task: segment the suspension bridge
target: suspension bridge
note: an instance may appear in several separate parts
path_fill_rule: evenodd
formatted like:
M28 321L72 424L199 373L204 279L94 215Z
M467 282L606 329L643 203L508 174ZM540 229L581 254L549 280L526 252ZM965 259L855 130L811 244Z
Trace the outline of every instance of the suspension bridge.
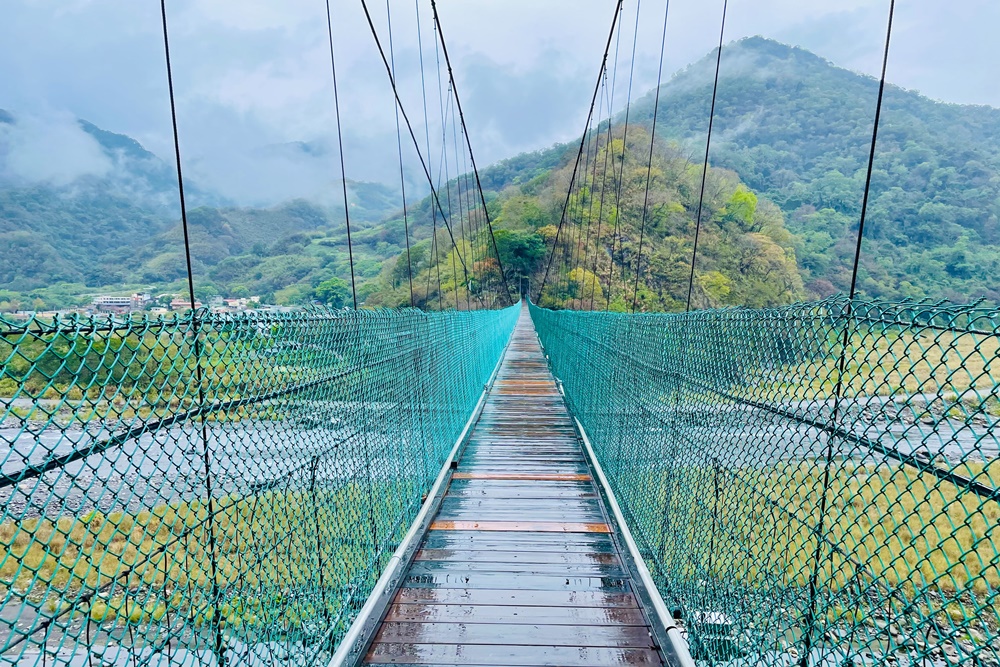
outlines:
M162 316L136 315L0 318L0 386L14 387L0 402L0 660L11 665L133 666L424 665L760 665L790 667L1000 665L1000 382L1000 310L990 305L868 299L856 289L892 26L890 11L850 293L823 300L764 308L698 309L694 300L702 210L699 203L684 313L645 313L638 307L644 248L613 277L622 238L601 211L621 194L621 178L597 177L598 147L612 155L615 108L605 86L623 2L618 2L556 233L534 291L510 287L520 276L503 266L435 3L430 2L438 60L441 145L432 150L426 110L423 138L396 84L392 42L365 1L361 4L393 89L399 142L408 135L428 184L434 270L419 276L410 260L410 218L403 198L409 309L359 308L351 251L352 308L221 314L202 309ZM196 302L165 0L160 0L190 303ZM564 274L607 265L607 278L586 283L568 309L549 308L560 262ZM631 313L595 308L595 292L621 283ZM656 130L656 95L640 224L645 231ZM333 12L326 4L330 60L340 136ZM709 117L699 202L704 196L713 116ZM594 256L583 201L596 219ZM351 223L341 154L345 220L350 244ZM586 240L572 236L573 223L586 217Z

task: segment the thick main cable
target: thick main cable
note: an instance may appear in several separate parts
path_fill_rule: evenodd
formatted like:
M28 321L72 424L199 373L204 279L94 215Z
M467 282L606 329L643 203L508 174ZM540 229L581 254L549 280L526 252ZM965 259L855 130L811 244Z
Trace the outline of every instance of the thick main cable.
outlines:
M715 74L706 142L697 216L689 280L689 284L685 312L689 312L691 308L693 290L693 286L702 218L710 149L716 105L726 17L728 4L728 0L724 0Z
M631 312L634 313L637 307L639 280L641 275L642 255L645 228L648 214L649 197L652 169L652 163L655 145L657 119L661 88L666 35L669 12L669 0L666 1L664 14L656 90L654 98L654 104L652 122L643 207L640 229L640 234L636 264L636 271ZM725 10L722 18L724 23Z
M565 222L566 216L583 151L587 140L587 134L586 130L581 139L574 167L560 219L553 241L553 245L539 289L537 297L540 302L547 281L558 244L560 233ZM622 8L623 0L619 0L616 4L613 19L595 85L585 126L585 130L590 127L592 116L599 92L615 32L615 28Z
M435 0L430 0L435 23L437 27L437 35L441 45L441 49L444 56L452 91L459 114L460 123L465 137L470 160L475 178L478 191L487 225L507 298L508 304L514 303L502 263L488 211L479 173L476 163L461 103L440 21Z

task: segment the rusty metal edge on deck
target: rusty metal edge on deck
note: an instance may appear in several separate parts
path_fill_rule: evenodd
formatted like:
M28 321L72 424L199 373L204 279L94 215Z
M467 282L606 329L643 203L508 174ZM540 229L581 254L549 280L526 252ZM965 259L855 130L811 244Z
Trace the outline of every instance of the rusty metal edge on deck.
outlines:
M485 406L514 337L513 329L472 413L451 450L413 523L387 564L370 595L349 628L327 667L346 667L360 663L366 649L375 636L406 573L417 551L435 516L447 490L454 470L454 463L473 432Z

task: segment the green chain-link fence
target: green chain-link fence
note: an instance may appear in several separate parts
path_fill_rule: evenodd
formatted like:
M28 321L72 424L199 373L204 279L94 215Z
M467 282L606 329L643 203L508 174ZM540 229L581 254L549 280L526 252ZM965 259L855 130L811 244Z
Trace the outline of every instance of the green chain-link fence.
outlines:
M586 429L668 605L682 611L693 656L701 662L780 665L997 665L1000 654L1000 453L1000 311L975 307L837 299L764 310L735 309L684 314L630 315L531 309L541 340L574 411Z
M176 663L325 664L411 522L497 362L519 313L517 306L500 311L425 313L417 311L310 311L285 314L214 315L203 312L170 318L106 317L18 322L0 319L0 595L0 661L16 664L131 665Z

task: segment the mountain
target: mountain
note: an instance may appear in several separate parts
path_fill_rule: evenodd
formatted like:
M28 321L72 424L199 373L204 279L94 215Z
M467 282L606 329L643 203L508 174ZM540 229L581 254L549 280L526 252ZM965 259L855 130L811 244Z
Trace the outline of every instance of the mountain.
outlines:
M700 305L757 305L802 297L818 298L849 290L879 81L839 67L806 50L753 36L723 47L705 212L709 245L700 245L694 300ZM889 298L944 298L964 302L980 298L1000 303L1000 173L1000 110L991 107L947 104L889 84L885 91L858 282L860 294ZM651 195L653 226L646 247L639 303L648 309L677 308L689 280L682 258L690 257L693 173L700 175L711 101L717 51L675 74L661 89ZM484 170L482 177L498 229L510 232L525 247L552 246L545 226L557 224L568 181L568 163L576 157L574 143L512 158ZM726 196L752 200L771 222L764 235L796 263L796 277L781 270L748 285L743 269L728 264L725 258L761 250L756 222L733 237L733 206ZM613 263L616 275L635 275L635 235L643 207L627 200L620 211L608 212L609 222L619 215L624 237L614 256L609 246L594 248L605 276ZM656 91L650 91L631 105L629 137L649 136ZM556 292L548 294L552 305L574 305L574 280L561 263L562 242L554 264ZM393 305L409 297L401 287L399 265L388 262L378 299ZM561 237L586 236L587 215L572 215ZM507 257L538 285L541 258L523 262ZM616 141L622 137L623 112L613 122ZM631 137L626 162L639 160ZM444 257L443 275L451 275L450 258ZM675 218L660 227L665 209ZM511 237L497 238L502 247Z
M878 81L838 67L806 50L754 36L723 47L711 156L711 164L735 170L749 187L777 203L785 213L807 289L812 297L848 290L869 151ZM991 107L948 104L887 84L883 106L868 211L859 287L870 296L950 298L961 302L980 297L1000 302L1000 288L993 279L1000 271L1000 110ZM656 129L694 154L703 151L716 57L715 52L675 75L663 88ZM654 103L651 92L633 105L631 118L648 126Z
M42 118L0 110L0 307L60 308L84 302L88 293L132 288L169 289L184 276L175 168L126 135L108 131L84 120L64 117ZM301 300L317 284L335 275L348 275L340 184L334 184L329 206L297 200L265 208L239 207L211 190L185 178L197 279L206 290L226 292L238 288L271 297L285 289L288 300ZM399 252L403 247L372 236L370 228L399 207L398 191L380 183L348 182L352 221L359 232L358 274L365 276L377 275L380 260ZM312 150L307 144L282 150Z
M538 303L549 307L627 310L634 300L638 309L648 311L677 310L685 306L700 190L701 168L675 147L659 141L653 156L647 214L643 217L650 135L643 127L630 127L626 138L622 127L604 128L591 141L561 231L559 225L575 159L562 147L553 148L548 157L535 156L521 162L528 168L513 174L510 163L499 166L499 174L486 170L486 181L508 183L499 193L490 193L488 202L501 263L517 285L521 276L529 279L535 295L546 272L549 251L556 242L554 261ZM791 237L778 207L752 192L732 170L712 168L708 173L693 301L698 308L743 305L760 307L788 302L804 295ZM470 284L456 265L454 253L441 254L435 263L424 247L412 264L417 304L434 306L457 298L458 305L487 291L500 282L487 231L472 231L460 245L467 264L480 269ZM368 304L401 306L410 300L405 256L385 268L380 291L369 297ZM536 167L556 155L563 161L557 168ZM439 235L439 245L449 249L446 236ZM443 289L436 287L440 274Z
M879 82L841 68L805 50L755 36L724 46L694 296L696 305L763 305L848 291ZM132 139L74 119L57 119L43 127L31 119L0 110L0 310L16 298L56 306L88 291L136 286L173 288L181 276L181 248L171 168ZM860 292L870 296L1000 300L1000 179L1000 109L942 103L891 85L886 89L859 279ZM613 121L609 172L602 165L608 146L606 135L596 149L596 164L573 197L545 296L556 306L580 305L583 294L602 294L616 309L630 305L639 243L644 238L638 304L645 309L676 309L684 303L715 62L712 52L675 75L662 87L647 222L641 220L653 91L632 103L624 163L621 158L622 114ZM251 291L289 304L309 300L320 283L349 276L342 211L330 201L295 200L268 207L237 207L210 189L191 182L191 227L198 284L207 291ZM455 283L466 284L461 264L481 280L467 287L474 293L500 281L480 214L450 213L453 230L446 230L431 198L408 204L405 220L394 187L350 182L356 271L371 306L409 303L409 273L414 272L416 299L437 304L439 272L443 291L453 297ZM560 216L577 143L573 142L502 161L480 172L504 267L538 285ZM331 155L323 143L294 142L260 148L262 158L300 165ZM442 206L478 207L472 180L465 174L441 189ZM64 160L44 160L54 141L69 156ZM617 223L613 248L606 231ZM410 262L403 258L409 228ZM452 234L463 251L452 252Z

